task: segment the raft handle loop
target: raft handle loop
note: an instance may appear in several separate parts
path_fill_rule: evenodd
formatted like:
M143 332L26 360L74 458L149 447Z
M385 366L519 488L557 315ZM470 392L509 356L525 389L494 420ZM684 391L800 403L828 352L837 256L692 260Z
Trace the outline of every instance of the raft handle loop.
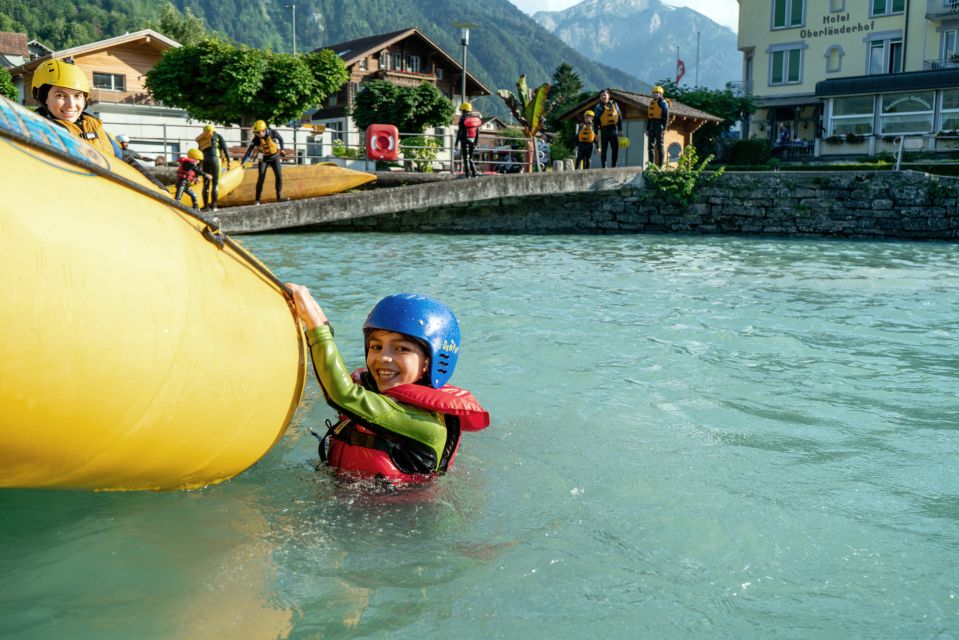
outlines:
M220 221L218 217L215 217L203 228L202 233L204 237L219 248L223 249L225 245L225 237L220 228Z

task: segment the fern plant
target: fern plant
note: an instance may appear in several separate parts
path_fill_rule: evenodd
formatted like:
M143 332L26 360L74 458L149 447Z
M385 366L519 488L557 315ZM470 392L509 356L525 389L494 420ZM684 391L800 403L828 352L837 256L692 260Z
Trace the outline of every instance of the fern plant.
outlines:
M713 155L709 155L700 162L695 146L687 145L680 156L675 167L660 168L652 162L644 172L644 177L646 184L669 201L681 205L688 205L693 199L696 188L711 183L724 173L725 167L705 176L700 175L706 171L708 165L713 159Z

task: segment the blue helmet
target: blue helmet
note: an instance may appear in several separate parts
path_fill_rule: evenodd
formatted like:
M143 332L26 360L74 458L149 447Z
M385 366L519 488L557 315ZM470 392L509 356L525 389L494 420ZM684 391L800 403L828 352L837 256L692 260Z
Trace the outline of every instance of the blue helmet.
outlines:
M363 327L365 337L372 330L377 329L398 332L409 336L424 344L430 357L429 384L434 388L441 388L451 377L458 358L460 346L460 330L458 322L452 310L442 302L421 295L404 293L391 295L381 300L370 313Z

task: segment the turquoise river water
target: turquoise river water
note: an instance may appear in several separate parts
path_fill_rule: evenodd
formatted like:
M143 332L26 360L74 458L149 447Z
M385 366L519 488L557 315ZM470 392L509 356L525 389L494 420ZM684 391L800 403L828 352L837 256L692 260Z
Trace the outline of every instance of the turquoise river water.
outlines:
M316 440L308 434L331 416L312 377L290 431L262 462L228 483L193 492L116 494L0 491L0 637L7 638L779 638L959 638L959 256L954 245L649 236L533 237L299 233L248 237L243 240L283 278L310 285L333 320L347 363L361 364L361 324L374 300L393 291L416 291L439 296L457 309L465 342L453 383L471 389L492 413L492 428L466 436L454 470L426 492L389 497L341 487L314 469Z

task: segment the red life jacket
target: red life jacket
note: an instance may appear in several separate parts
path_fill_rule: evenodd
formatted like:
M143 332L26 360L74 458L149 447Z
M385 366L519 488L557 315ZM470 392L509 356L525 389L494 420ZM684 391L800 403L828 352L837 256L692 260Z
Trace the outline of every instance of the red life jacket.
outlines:
M466 130L466 136L470 139L475 139L478 134L479 129L482 124L482 120L478 117L474 115L470 115L463 119L462 127L463 125Z
M198 169L198 161L186 156L185 156L178 159L177 180L185 180L190 183L195 182Z
M325 460L340 473L359 478L385 478L395 485L424 483L432 479L436 473L411 473L400 469L390 452L402 446L401 442L380 435L345 416L340 416L340 422L331 428L329 434L329 450ZM490 424L489 415L469 391L448 385L438 389L422 385L406 384L387 390L384 394L400 402L445 415L448 429L447 441L439 471L444 472L450 468L458 450L460 431L480 431Z

